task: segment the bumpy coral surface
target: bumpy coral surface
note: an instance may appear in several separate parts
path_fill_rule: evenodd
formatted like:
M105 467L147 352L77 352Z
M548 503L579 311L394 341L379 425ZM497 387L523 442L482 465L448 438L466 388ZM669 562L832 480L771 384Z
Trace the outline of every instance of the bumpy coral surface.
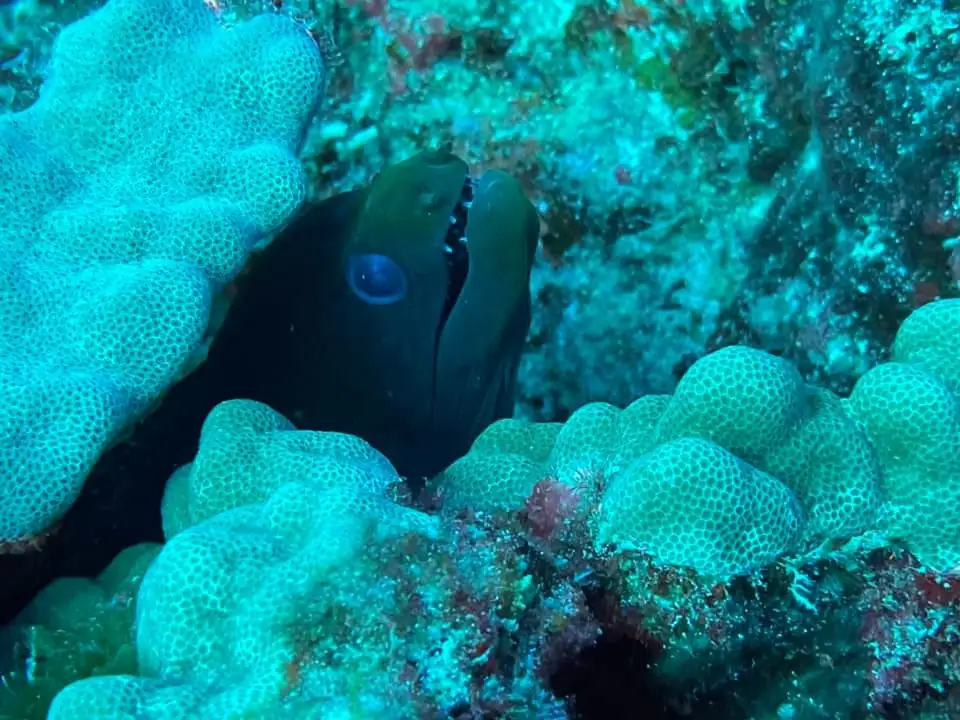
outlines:
M164 504L168 541L145 576L137 601L136 648L140 675L89 678L67 688L55 699L49 717L112 720L136 715L143 718L352 717L416 717L527 693L530 708L548 695L534 678L516 678L511 690L482 682L494 673L497 636L536 595L519 559L498 563L484 557L492 542L464 525L447 526L441 535L438 519L395 503L389 490L401 481L387 460L360 439L342 434L298 431L268 407L249 401L228 401L208 416L195 462L173 475Z
M216 293L240 271L251 249L286 222L305 196L305 179L295 154L321 93L324 75L319 51L305 30L286 18L265 15L226 31L203 0L112 0L105 7L63 30L57 39L40 97L29 109L0 119L0 280L0 542L38 534L70 506L99 453L189 368L203 341Z
M806 553L825 541L839 541L873 531L904 544L933 570L947 574L960 563L960 522L953 497L957 483L957 359L955 327L960 320L960 300L934 302L915 311L898 333L890 362L874 368L859 381L848 401L806 384L787 362L758 350L734 346L705 357L690 368L671 397L647 396L624 410L597 403L581 408L557 431L553 425L522 427L514 421L492 425L470 452L437 479L436 488L446 506L519 511L540 481L549 477L590 502L596 543L645 552L669 566L689 568L705 575L724 578L762 568L780 555Z
M521 718L597 717L626 710L596 696L606 668L635 668L614 689L627 703L668 702L678 715L711 711L716 717L781 716L794 712L827 719L850 709L891 710L957 684L957 673L936 661L960 631L957 594L951 583L958 528L949 510L935 510L930 497L950 497L949 464L923 464L950 444L953 404L932 401L950 394L958 376L951 351L960 301L945 301L918 308L899 333L891 361L866 374L848 401L802 383L784 361L754 350L729 348L692 367L674 396L646 396L623 410L604 404L587 405L563 425L500 420L428 488L426 499L439 505L437 516L402 505L399 478L382 456L356 437L299 430L262 404L237 399L218 406L206 420L196 459L171 477L163 507L168 543L147 572L136 601L137 674L81 679L57 695L49 717L123 718L252 717L413 717L444 713L464 718L487 712ZM920 434L899 396L905 386L929 427ZM722 701L735 684L738 702Z

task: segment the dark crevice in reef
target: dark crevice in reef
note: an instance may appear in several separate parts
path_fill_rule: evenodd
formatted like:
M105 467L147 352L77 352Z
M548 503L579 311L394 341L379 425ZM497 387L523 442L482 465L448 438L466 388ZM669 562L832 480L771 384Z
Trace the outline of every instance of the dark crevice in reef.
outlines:
M581 720L612 720L642 718L646 720L688 720L692 718L710 718L714 720L748 720L752 715L738 696L750 686L758 687L760 670L756 668L757 677L746 677L742 670L736 678L706 690L675 684L659 676L656 667L658 653L646 641L627 632L606 631L595 645L566 660L551 677L551 691L569 701L575 717Z
M642 640L624 635L615 636L605 633L596 644L564 662L551 677L551 690L559 696L569 700L578 716L584 720L607 718L624 718L643 717L651 720L679 718L683 716L668 709L668 692L653 677L650 669L656 656Z
M641 627L642 619L622 605L615 590L608 587L597 586L585 589L587 605L590 613L600 626L602 633L594 644L564 655L549 674L550 690L558 697L566 699L575 717L581 720L593 720L642 717L651 720L670 720L687 717L677 703L680 693L657 675L655 667L662 656L663 645Z
M769 617L761 621L777 629L765 634L746 631L744 638L728 647L707 645L686 655L680 647L669 648L650 628L650 618L645 619L634 607L621 603L616 587L595 586L585 591L589 613L602 632L595 643L558 651L556 663L547 667L550 691L568 702L572 716L578 720L676 720L682 719L738 720L776 716L799 679L815 696L822 713L797 717L842 717L848 720L865 720L869 717L865 678L856 669L867 666L865 657L857 652L858 614L843 610L810 620L809 633L798 627L792 630ZM825 651L837 662L836 668L823 662Z

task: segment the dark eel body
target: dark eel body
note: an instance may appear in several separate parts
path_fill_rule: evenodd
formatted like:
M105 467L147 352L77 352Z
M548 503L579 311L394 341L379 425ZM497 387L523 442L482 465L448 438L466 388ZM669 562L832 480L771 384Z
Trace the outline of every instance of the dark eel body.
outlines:
M387 456L414 488L468 450L475 437L494 420L512 414L517 367L530 320L529 276L538 236L538 218L515 179L493 170L474 181L462 161L446 152L424 152L381 172L370 185L305 207L294 222L253 259L236 285L232 303L209 348L205 362L166 394L159 406L133 429L131 436L105 453L87 480L81 496L40 552L0 558L0 624L10 619L37 591L57 576L95 576L122 549L138 542L161 541L159 506L166 478L179 466L193 459L205 415L218 403L231 398L250 398L269 404L302 429L341 431L362 436Z

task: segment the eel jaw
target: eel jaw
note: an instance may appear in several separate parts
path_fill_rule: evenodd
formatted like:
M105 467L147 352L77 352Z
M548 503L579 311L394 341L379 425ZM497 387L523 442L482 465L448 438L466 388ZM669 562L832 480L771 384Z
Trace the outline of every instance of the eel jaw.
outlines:
M468 239L466 233L468 215L473 203L477 180L467 175L461 189L460 197L450 216L450 222L444 240L444 251L447 265L448 277L446 300L443 315L444 322L454 307L463 289L469 269Z

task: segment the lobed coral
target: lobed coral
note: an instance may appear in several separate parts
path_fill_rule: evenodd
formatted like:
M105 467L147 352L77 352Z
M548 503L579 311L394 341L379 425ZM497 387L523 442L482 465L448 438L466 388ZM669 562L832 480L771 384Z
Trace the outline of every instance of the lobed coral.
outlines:
M949 583L888 547L879 555L861 547L901 541L932 569L947 572L956 551L956 524L921 522L925 489L942 495L950 489L923 470L950 434L949 404L922 416L938 431L918 435L913 423L891 423L900 410L889 401L907 388L951 388L956 378L951 352L960 301L942 301L917 310L902 328L889 363L869 372L848 402L807 386L780 360L746 348L724 350L692 368L674 396L647 396L623 410L604 404L587 405L563 425L504 420L493 425L430 488L442 512L432 516L398 503L399 479L382 456L350 435L300 431L264 405L238 399L219 406L207 418L196 459L171 477L163 507L169 540L146 574L137 601L137 675L89 678L68 686L54 700L50 717L118 718L133 712L147 718L303 716L387 717L498 712L514 717L561 717L590 708L590 691L569 683L570 666L608 662L607 653L641 653L651 668L645 692L665 693L663 701L707 708L729 683L728 670L768 678L748 701L763 714L803 709L814 717L830 717L851 704L889 708L954 677L931 655L957 633L956 595ZM904 455L897 432L922 438Z
M352 717L420 717L485 704L516 703L519 708L549 707L549 695L536 678L521 668L497 670L499 636L511 630L514 620L537 595L510 538L494 541L463 524L440 528L436 518L398 504L388 496L390 487L401 481L386 459L357 437L297 430L267 407L248 401L228 401L209 414L195 462L173 477L164 503L166 526L171 536L147 572L137 600L136 645L139 675L89 678L65 688L53 702L49 718L119 719L134 714L143 718Z
M243 266L250 251L286 223L306 195L305 179L296 154L324 86L321 54L308 34L287 18L263 16L226 30L202 0L115 0L62 31L56 41L39 98L28 110L1 116L0 120L0 226L0 543L40 534L70 507L98 456L200 358L216 296Z
M709 355L691 366L672 396L646 396L623 411L603 403L583 406L561 427L518 426L515 421L495 424L479 438L470 452L436 479L436 490L447 507L519 511L539 481L548 476L581 494L595 510L592 514L594 542L648 553L665 565L689 568L722 579L761 568L783 554L806 554L821 544L877 531L905 545L931 569L947 574L960 562L960 520L948 499L957 485L955 463L960 436L955 419L957 364L954 327L960 320L960 301L946 300L915 310L897 335L890 362L874 368L860 379L848 401L806 384L789 363L758 350L734 346Z

